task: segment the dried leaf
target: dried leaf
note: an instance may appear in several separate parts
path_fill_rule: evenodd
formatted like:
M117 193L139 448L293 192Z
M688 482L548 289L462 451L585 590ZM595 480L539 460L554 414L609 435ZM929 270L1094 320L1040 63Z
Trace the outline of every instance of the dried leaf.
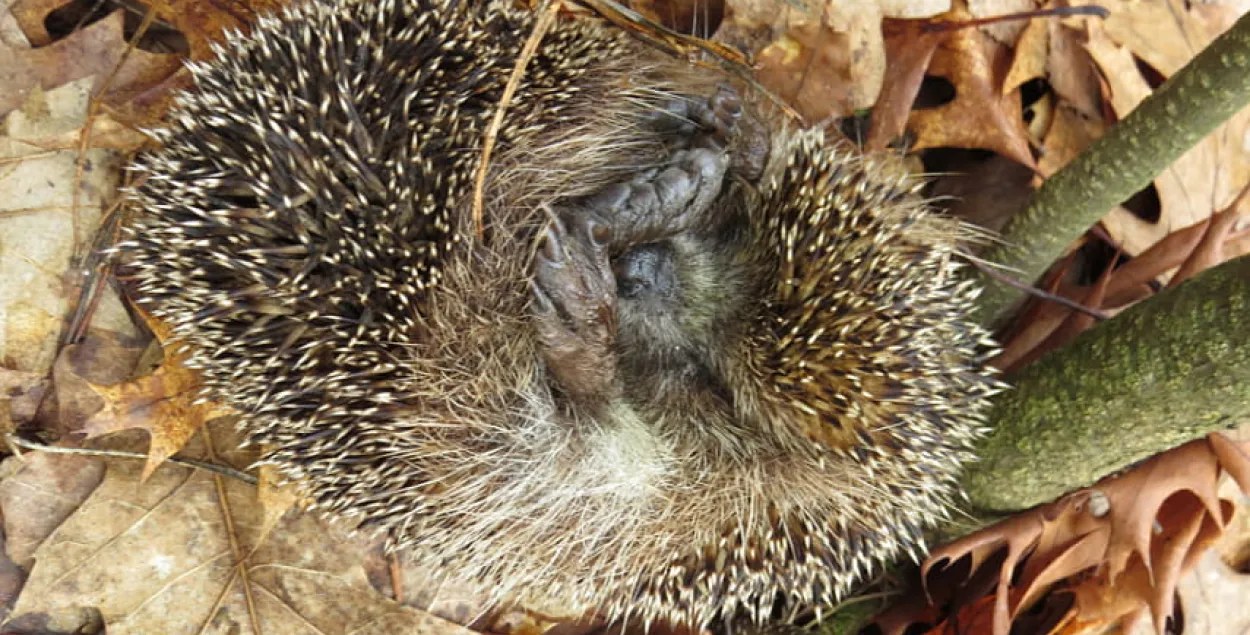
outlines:
M165 357L160 366L151 374L123 383L107 386L91 384L91 388L105 401L104 407L84 424L81 432L91 437L128 429L142 429L150 433L151 441L148 459L142 475L145 479L167 459L179 451L197 430L211 418L233 414L232 410L210 402L198 402L200 381L198 375L183 364L187 353L180 349L165 348ZM159 340L168 340L168 329L161 324L149 321Z
M879 29L880 16L867 15L844 31L836 31L830 26L814 22L792 25L786 33L763 49L757 56L758 66L757 79L767 88L795 108L805 121L814 122L845 116L872 105L876 100L885 63Z
M364 546L307 514L289 514L267 538L261 536L263 514L252 486L236 480L166 464L143 483L138 462L113 461L93 494L37 549L35 565L13 611L16 616L45 613L76 607L93 607L101 613L109 633L223 632L304 634L325 633L469 633L462 628L387 600L372 590L359 563ZM211 426L217 447L233 447L238 440L230 425ZM255 455L226 453L226 462L245 466ZM234 544L244 559L236 561ZM205 456L191 447L191 455Z
M1000 91L1005 95L1017 90L1023 84L1033 79L1045 78L1047 65L1049 60L1049 40L1050 20L1031 20L1021 34L1014 47L1014 56Z
M14 46L0 40L0 117L17 108L37 90L48 90L85 78L91 78L92 93L99 92L108 78L107 92L103 96L107 103L121 103L145 87L161 81L179 69L179 56L154 54L140 50L132 50L119 68L128 47L123 35L123 14L119 11L64 38L37 49Z
M0 340L0 357L15 370L47 374L53 365L72 287L70 278L64 275L76 253L81 253L95 229L105 201L113 196L118 153L101 149L49 152L32 147L28 141L78 132L86 120L90 79L86 79L46 92L37 91L25 104L25 108L11 112L0 125L8 136L0 136L0 244L4 245L4 275L0 277L0 314L5 322ZM3 77L9 70L0 58L0 93L7 87ZM79 159L92 165L94 170L79 175Z
M1084 47L1085 33L1090 24L1098 22L1098 18L1071 18L1066 20L1045 20L1048 30L1047 80L1064 107L1071 108L1082 117L1094 121L1103 122L1105 110L1102 89L1102 79Z
M1172 611L1172 599L1180 578L1223 533L1232 515L1233 504L1221 496L1217 487L1222 469L1243 479L1250 475L1250 442L1235 443L1220 435L1211 435L1150 459L1127 473L1105 479L1089 489L1075 492L1051 504L1020 514L933 551L920 569L924 580L966 558L969 581L979 579L992 572L997 578L991 631L997 635L1007 635L1013 620L1044 597L1047 591L1063 581L1073 579L1078 619L1074 624L1082 626L1127 619L1148 605L1157 628ZM907 618L896 615L887 620L896 633ZM955 591L946 588L939 601L946 602Z
M5 549L7 556L20 566L30 570L36 550L43 542L95 489L103 477L103 466L99 460L84 456L30 452L18 457L11 457L5 461L20 465L15 472L0 481L0 514L4 522Z
M281 0L235 0L231 2L216 2L212 0L155 0L149 4L159 17L170 23L187 38L193 60L207 60L215 57L211 48L212 44L221 40L224 32L229 29L241 29L255 21L259 16L274 12L289 3Z
M1093 326L1097 319L1087 313L1074 310L1055 303L1048 303L1057 308L1046 313L1052 316L1064 316L1061 323L1040 343L1030 350L1016 362L1012 364L1012 368L1027 366L1047 353L1057 349L1071 341L1082 332ZM1070 299L1085 307L1099 308L1102 304L1114 270L1108 267L1093 287L1080 289L1080 293Z
M1241 208L1250 191L1249 183L1230 205L1210 218L1200 241L1177 272L1169 281L1168 286L1174 286L1207 269L1222 263L1227 259L1224 248L1224 244L1243 215ZM1245 208L1250 210L1250 204Z
M18 426L34 418L47 390L47 378L39 373L24 372L0 367L0 401L4 406L5 425L0 432L11 432Z
M297 489L292 485L284 483L274 467L268 464L263 464L259 470L258 499L263 511L263 520L260 535L260 540L264 540L288 511L294 507L300 499Z
M1042 152L1037 165L1038 172L1042 177L1047 178L1074 158L1088 146L1102 136L1107 126L1100 119L1096 120L1088 117L1064 102L1056 109L1046 133L1042 140Z
M887 20L882 24L886 35L885 44L887 63L881 91L872 113L872 122L866 145L871 150L882 150L904 132L909 115L935 51L947 33L926 29L926 22Z
M916 135L915 149L950 147L991 150L1028 167L1035 167L1022 114L1019 91L1012 91L1004 95L1001 88L1010 61L1008 49L976 29L965 28L950 32L934 54L927 74L946 78L955 88L955 96L953 101L933 109L912 111L908 126Z

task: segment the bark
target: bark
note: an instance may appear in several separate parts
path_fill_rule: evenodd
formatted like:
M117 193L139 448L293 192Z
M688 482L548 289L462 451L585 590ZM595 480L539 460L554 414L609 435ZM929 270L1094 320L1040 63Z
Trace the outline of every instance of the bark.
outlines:
M994 430L979 448L980 460L969 467L962 480L974 507L986 512L1012 512L1044 503L1153 455L1216 430L1232 427L1250 420L1250 256L1244 256L1207 271L1091 329L1066 346L1046 356L1007 379L1014 388L998 397L990 417Z
M1250 102L1250 14L1246 14L1104 136L1043 184L1026 209L1013 217L1004 230L1003 241L983 254L985 261L998 264L1026 283L1036 280L1079 237L1117 205L1145 187L1179 157ZM981 274L986 290L979 303L982 324L994 324L1021 299L1021 292Z

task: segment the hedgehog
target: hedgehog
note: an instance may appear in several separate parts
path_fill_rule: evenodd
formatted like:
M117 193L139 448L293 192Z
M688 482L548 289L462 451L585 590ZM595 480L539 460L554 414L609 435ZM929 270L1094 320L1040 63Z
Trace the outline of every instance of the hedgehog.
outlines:
M923 531L946 514L998 383L985 361L994 345L969 316L978 289L960 276L961 225L929 210L916 183L813 131L799 131L715 74L665 56L591 20L560 20L547 32L506 107L485 182L482 226L473 217L474 180L487 132L535 19L502 0L325 0L297 5L227 38L213 61L191 65L195 86L176 100L156 149L141 156L118 271L136 303L172 329L170 342L201 375L205 397L235 408L249 439L322 513L377 533L403 558L475 588L493 601L691 627L771 620L831 606L885 562L923 552Z

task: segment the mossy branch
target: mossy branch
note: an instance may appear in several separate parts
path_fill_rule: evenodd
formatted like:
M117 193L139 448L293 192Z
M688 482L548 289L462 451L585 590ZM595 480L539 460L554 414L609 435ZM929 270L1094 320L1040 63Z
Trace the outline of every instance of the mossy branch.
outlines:
M1078 238L1117 205L1140 190L1206 136L1250 102L1250 14L1246 14L1104 136L1043 184L1026 209L1013 217L1004 231L1003 242L984 253L986 261L1008 267L1021 281L1034 282ZM980 273L986 289L979 302L981 323L993 324L1021 298L1021 292Z
M1066 346L1008 378L1014 388L997 399L990 418L995 429L979 448L980 461L970 466L962 480L975 508L1006 513L1046 502L1150 456L1206 434L1250 421L1250 256L1244 256L1207 271L1087 331Z

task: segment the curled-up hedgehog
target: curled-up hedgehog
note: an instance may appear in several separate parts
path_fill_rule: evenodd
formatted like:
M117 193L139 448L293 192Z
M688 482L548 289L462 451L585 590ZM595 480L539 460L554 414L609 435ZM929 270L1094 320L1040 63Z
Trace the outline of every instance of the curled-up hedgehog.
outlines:
M913 184L811 132L796 132L708 72L665 57L595 23L560 21L545 37L506 110L486 183L483 234L472 220L473 183L484 139L533 20L500 0L329 0L303 4L229 39L214 62L193 66L196 87L176 101L158 149L144 156L119 270L138 303L167 324L203 376L205 394L238 410L250 439L325 512L382 532L398 553L503 600L701 627L722 620L756 620L831 604L886 560L922 549L922 529L943 516L996 384L984 362L988 341L968 315L976 289L956 275L961 226L929 211Z

